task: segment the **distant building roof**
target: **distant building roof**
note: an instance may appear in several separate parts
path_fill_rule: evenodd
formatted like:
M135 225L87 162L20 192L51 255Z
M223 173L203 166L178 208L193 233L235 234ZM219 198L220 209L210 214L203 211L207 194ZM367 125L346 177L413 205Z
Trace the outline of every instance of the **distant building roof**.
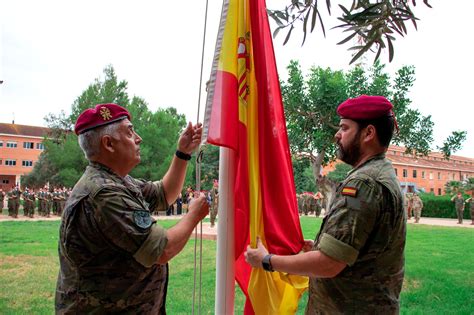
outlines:
M47 136L50 130L49 128L43 127L33 126L14 124L4 123L0 123L0 134L12 135L17 136L43 137Z
M454 155L450 156L449 160L445 159L441 153L437 152L432 152L427 155L429 156L415 157L410 154L405 154L405 148L397 146L390 146L386 156L388 158L395 164L409 165L430 168L452 169L454 171L461 171L474 172L474 159L466 157L456 156Z

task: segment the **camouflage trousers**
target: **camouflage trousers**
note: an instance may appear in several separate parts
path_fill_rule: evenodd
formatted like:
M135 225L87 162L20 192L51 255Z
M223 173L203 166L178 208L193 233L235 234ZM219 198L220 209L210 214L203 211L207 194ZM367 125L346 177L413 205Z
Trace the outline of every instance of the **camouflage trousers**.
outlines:
M421 213L422 209L414 208L413 211L416 224L417 223L419 222L421 215Z
M210 220L211 226L212 228L215 224L215 222L217 215L218 209L217 205L213 205L211 206L210 215Z
M462 224L463 222L463 214L464 210L462 209L456 209L458 221L458 223Z

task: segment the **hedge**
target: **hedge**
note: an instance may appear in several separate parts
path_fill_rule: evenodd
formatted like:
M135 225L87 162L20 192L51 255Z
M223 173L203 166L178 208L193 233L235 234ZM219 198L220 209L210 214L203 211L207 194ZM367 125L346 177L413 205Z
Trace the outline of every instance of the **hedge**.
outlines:
M446 218L457 218L454 202L450 200L453 197L448 195L440 196L436 196L431 193L420 193L420 197L423 203L423 208L421 216L423 217ZM464 219L471 219L470 208L470 204L465 204L465 209L463 215ZM463 196L465 200L471 196L466 195Z

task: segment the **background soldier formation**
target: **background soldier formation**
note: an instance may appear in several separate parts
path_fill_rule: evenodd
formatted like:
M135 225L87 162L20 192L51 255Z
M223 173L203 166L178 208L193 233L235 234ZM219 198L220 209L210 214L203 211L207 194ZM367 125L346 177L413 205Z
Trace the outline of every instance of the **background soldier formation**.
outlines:
M19 187L15 186L5 194L1 188L0 191L0 203L2 210L3 207L5 196L7 197L8 215L14 218L18 217L20 205L20 199L23 199L23 212L24 216L32 218L34 217L35 209L38 205L38 214L42 216L49 217L52 209L54 215L61 216L63 210L67 199L70 194L70 189L62 188L55 188L51 193L48 187L40 188L37 193L26 186L24 191L20 191Z
M321 193L319 192L313 195L312 193L306 192L304 193L295 195L297 196L299 214L302 215L302 214L306 215L310 214L314 214L315 216L319 216L321 213L323 201L323 197Z

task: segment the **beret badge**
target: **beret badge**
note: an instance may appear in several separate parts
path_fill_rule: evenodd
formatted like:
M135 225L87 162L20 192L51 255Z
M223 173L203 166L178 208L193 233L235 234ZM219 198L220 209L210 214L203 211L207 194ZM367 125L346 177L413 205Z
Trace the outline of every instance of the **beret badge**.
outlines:
M106 107L101 107L100 112L101 117L102 115L103 120L110 120L112 117L110 110Z

